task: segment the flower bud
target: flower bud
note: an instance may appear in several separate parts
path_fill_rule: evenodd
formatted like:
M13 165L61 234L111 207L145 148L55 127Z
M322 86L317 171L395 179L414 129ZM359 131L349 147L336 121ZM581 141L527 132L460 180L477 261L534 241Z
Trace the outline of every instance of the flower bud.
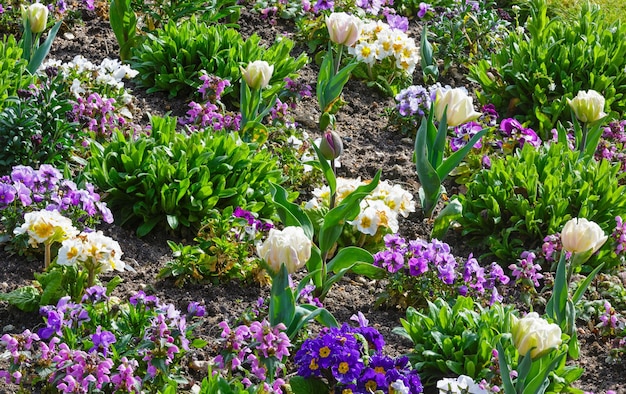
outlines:
M22 15L24 19L28 18L30 24L31 32L34 33L39 33L45 30L47 25L48 13L49 13L48 8L44 5L40 3L33 3L26 9L22 7Z
M325 133L321 141L320 146L320 150L324 158L328 160L333 160L338 158L343 152L343 144L340 136L335 131L331 131Z
M274 69L274 65L270 66L266 61L259 60L249 63L246 69L240 68L242 75L242 77L250 88L258 90L267 87L272 76Z
M583 218L573 218L566 223L563 228L561 234L561 240L564 249L572 253L581 253L590 252L589 254L595 253L605 242L608 238L598 224Z
M326 23L330 38L330 40L338 44L342 44L348 46L353 46L360 37L362 26L362 22L358 17L342 12L333 13L326 17Z
M312 242L304 233L303 228L296 226L290 226L280 230L271 228L267 238L262 244L257 247L257 253L266 262L273 273L278 273L282 264L284 263L289 273L295 272L305 265L311 255Z
M473 98L468 95L465 90L458 88L444 90L440 88L436 90L436 97L434 106L435 116L438 121L442 120L444 112L445 110L447 121L447 126L454 127L476 119L482 114L475 111L473 104Z
M579 91L576 97L572 100L568 99L568 103L574 112L575 115L578 120L584 123L588 123L596 121L608 115L604 112L603 112L605 104L605 98L600 94L594 90L589 90L587 91Z
M530 350L530 356L533 360L546 354L553 349L558 348L562 342L561 337L561 329L557 324L551 323L540 317L536 312L532 312L520 319L512 315L511 330L514 344L520 355L526 355Z

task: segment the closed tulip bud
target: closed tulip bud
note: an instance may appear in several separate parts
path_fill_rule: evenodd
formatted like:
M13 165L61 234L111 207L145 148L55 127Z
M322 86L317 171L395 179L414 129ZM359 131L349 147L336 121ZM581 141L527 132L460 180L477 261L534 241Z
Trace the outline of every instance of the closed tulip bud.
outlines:
M45 30L47 23L48 15L49 11L47 7L40 3L33 3L26 9L22 7L22 15L24 19L28 18L30 24L31 32L34 33L39 33Z
M530 358L535 359L540 357L561 345L561 328L556 324L550 323L546 320L540 317L535 311L520 319L512 315L511 331L514 344L520 355L526 355L530 350Z
M267 238L257 249L258 254L268 265L275 275L280 270L281 264L285 264L288 272L291 273L295 272L304 266L311 256L312 241L304 234L302 227L290 226L281 230L271 229Z
M600 94L594 90L589 90L587 91L579 91L576 97L572 100L568 99L568 103L574 112L575 115L578 120L584 123L588 123L596 121L603 118L608 115L604 112L605 98Z
M267 87L272 76L274 69L274 65L270 66L266 61L258 60L253 62L249 63L246 69L241 68L242 77L250 88L258 90Z
M598 224L583 218L573 218L566 223L563 228L561 234L561 240L564 249L572 253L582 253L589 252L589 254L593 254L605 243L608 238Z
M338 44L349 46L354 45L360 36L363 22L358 17L342 12L333 13L326 17L326 23L330 38L330 40Z
M459 88L444 90L440 88L436 90L436 98L434 106L435 116L438 121L442 120L444 112L446 113L447 122L447 126L454 127L476 119L483 114L474 111L473 100L463 89Z
M335 131L331 131L325 133L321 141L320 146L320 150L325 159L329 160L333 160L338 158L343 152L343 144L340 136Z

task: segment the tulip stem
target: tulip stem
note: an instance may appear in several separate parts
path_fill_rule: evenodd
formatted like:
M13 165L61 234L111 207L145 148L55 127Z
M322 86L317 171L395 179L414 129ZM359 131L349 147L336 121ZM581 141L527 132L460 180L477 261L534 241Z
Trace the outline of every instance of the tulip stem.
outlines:
M343 45L340 45L339 48L338 52L337 61L335 65L335 76L338 72L341 64L341 60L343 51Z
M336 199L336 190L330 193L329 210L331 210L335 207ZM336 171L335 160L333 157L330 162L330 166L332 171L336 178Z
M581 142L580 143L579 151L584 153L585 151L586 146L587 142L587 131L588 133L587 127L587 123L583 123L582 130Z

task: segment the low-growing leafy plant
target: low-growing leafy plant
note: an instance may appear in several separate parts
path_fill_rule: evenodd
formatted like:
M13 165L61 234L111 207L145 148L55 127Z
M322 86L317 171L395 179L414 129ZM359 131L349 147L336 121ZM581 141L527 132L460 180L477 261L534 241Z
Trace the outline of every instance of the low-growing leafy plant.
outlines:
M82 139L82 135L77 124L68 120L67 114L71 112L72 106L66 86L54 69L49 69L49 76L43 77L41 83L27 90L19 90L16 100L7 100L4 108L0 113L0 144L3 148L0 154L0 172L8 173L14 165L30 165L37 166L44 163L56 165L66 162L74 152L76 143Z
M10 103L8 97L16 97L18 89L23 89L29 86L33 79L26 71L27 60L22 59L22 51L14 36L10 35L4 37L0 42L0 110Z
M192 245L186 245L167 241L173 253L174 260L168 262L164 268L158 273L158 278L174 277L176 285L182 286L188 281L205 281L217 276L221 281L227 278L245 280L252 279L264 284L267 280L256 255L256 243L260 241L273 226L271 222L265 222L258 219L250 212L239 208L227 207L220 211L215 209L208 213Z
M548 147L535 148L528 144L515 154L493 160L491 168L479 171L468 185L467 194L457 196L463 207L463 215L459 222L463 228L463 233L472 239L485 244L496 257L511 261L518 257L522 251L538 247L545 237L558 232L565 222L573 217L583 217L598 223L605 233L611 233L615 225L615 217L626 215L626 201L621 197L626 189L618 184L624 175L620 171L620 165L613 165L607 161L580 160L581 154L555 142ZM611 255L608 244L600 249L598 256L589 260L586 265L593 267L604 261L606 270L618 265L621 260ZM588 272L590 268L582 268Z
M156 227L166 225L175 230L182 226L196 232L211 209L238 206L259 213L261 217L270 217L273 211L270 194L269 182L281 182L281 177L274 158L265 150L255 145L243 143L236 134L205 129L188 134L176 132L177 118L152 117L151 135L133 139L118 132L107 146L92 144L91 157L84 174L102 190L107 190L106 200L122 224L137 224L137 235L146 235Z
M285 384L286 364L290 355L292 344L285 332L287 328L282 324L271 326L268 320L264 319L245 322L231 329L227 321L223 321L218 324L222 331L219 347L219 354L214 360L216 374L224 379L229 378L229 386L235 387L245 380L246 392L270 392L281 393L281 387ZM206 391L215 384L207 381L202 386ZM225 392L237 392L230 389Z
M32 247L44 246L45 273L35 273L35 280L32 285L21 287L7 294L0 294L0 299L8 302L25 311L34 311L43 306L52 304L66 296L77 303L83 296L86 288L94 286L100 273L113 270L124 271L125 263L120 259L123 253L118 243L101 232L91 230L80 232L72 225L72 221L56 211L42 210L26 213L24 224L13 231L17 234L22 234L28 238L28 242ZM108 283L113 287L122 280L118 277ZM51 263L53 253L56 257Z
M207 1L197 0L159 0L152 2L137 0L131 3L136 11L142 18L142 29L149 32L161 28L171 21L178 23L190 17L196 17L200 20L209 24L222 24L231 27L239 27L235 24L239 18L242 6L235 0L211 0Z
M495 1L474 1L462 0L460 1L442 1L428 2L436 7L433 8L423 2L401 2L402 6L409 4L420 9L409 15L417 15L424 20L428 35L428 41L433 45L433 57L443 62L443 73L447 72L452 66L467 66L481 59L485 59L492 53L498 51L509 32L508 28L510 24L508 15L495 7Z
M193 17L182 23L170 22L162 28L148 35L149 39L133 51L131 63L132 68L139 72L138 83L150 92L161 91L169 92L171 97L177 96L181 93L188 94L198 86L197 81L201 70L224 79L229 79L233 88L228 97L235 103L239 102L238 95L241 76L240 67L256 60L264 60L274 65L274 72L268 88L264 92L265 97L270 97L283 90L285 77L295 78L296 72L309 60L304 53L294 59L289 55L294 45L293 41L286 38L277 41L268 48L261 46L259 35L253 35L245 41L238 31L220 25L210 26Z
M527 144L518 152L505 158L493 160L490 169L480 170L468 185L467 194L457 196L463 207L463 217L458 220L463 227L463 234L488 246L492 253L499 258L512 262L522 251L538 247L545 237L558 232L565 222L573 217L583 217L598 223L607 234L613 231L616 216L623 216L626 212L626 201L621 197L625 191L618 183L623 176L618 165L613 165L605 160L600 162L579 160L581 153L572 151L562 144L555 144L537 149ZM609 269L619 264L620 260L610 255L610 246L605 246L600 251L599 257L590 259L587 263L592 268L603 261L607 262L605 268Z
M626 72L626 25L616 22L610 25L606 23L603 15L596 6L585 3L578 18L569 22L558 18L550 20L547 16L547 0L533 0L531 14L524 29L509 34L502 49L492 53L490 61L483 60L470 68L469 78L481 85L482 90L479 94L480 101L493 103L499 112L518 117L523 122L530 121L530 126L538 131L542 139L547 139L552 128L560 121L565 122L570 118L567 102L579 91L592 89L602 94L606 99L607 108L614 117L626 110Z
M110 290L97 286L88 289L80 303L74 303L67 297L62 299L56 304L40 309L46 324L35 333L27 330L20 334L1 336L0 345L9 355L9 369L0 371L1 376L13 383L19 384L23 390L31 390L40 384L44 390L56 390L63 393L100 391L105 392L157 392L170 385L176 386L187 381L182 375L183 355L193 347L202 347L207 343L192 337L193 325L188 325L194 318L204 316L204 308L196 302L189 303L187 314L179 312L174 305L161 303L157 297L147 295L142 291L123 301L110 295Z
M407 309L406 319L401 319L402 326L394 329L395 333L411 340L415 347L408 356L415 368L419 371L425 384L432 384L440 378L453 374L469 376L474 379L491 379L493 372L490 368L492 364L493 352L502 335L510 331L508 315L512 312L512 307L506 307L496 304L488 308L483 308L470 298L459 296L452 306L440 297L433 302L428 301L428 309L424 314L411 307Z

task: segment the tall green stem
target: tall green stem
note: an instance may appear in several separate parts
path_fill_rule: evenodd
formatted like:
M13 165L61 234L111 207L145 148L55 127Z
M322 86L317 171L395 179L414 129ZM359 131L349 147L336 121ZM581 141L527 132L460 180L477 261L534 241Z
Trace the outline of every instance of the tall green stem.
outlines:
M587 128L587 123L583 123L582 130L582 134L580 146L579 151L584 153L586 148L587 140L588 129Z

